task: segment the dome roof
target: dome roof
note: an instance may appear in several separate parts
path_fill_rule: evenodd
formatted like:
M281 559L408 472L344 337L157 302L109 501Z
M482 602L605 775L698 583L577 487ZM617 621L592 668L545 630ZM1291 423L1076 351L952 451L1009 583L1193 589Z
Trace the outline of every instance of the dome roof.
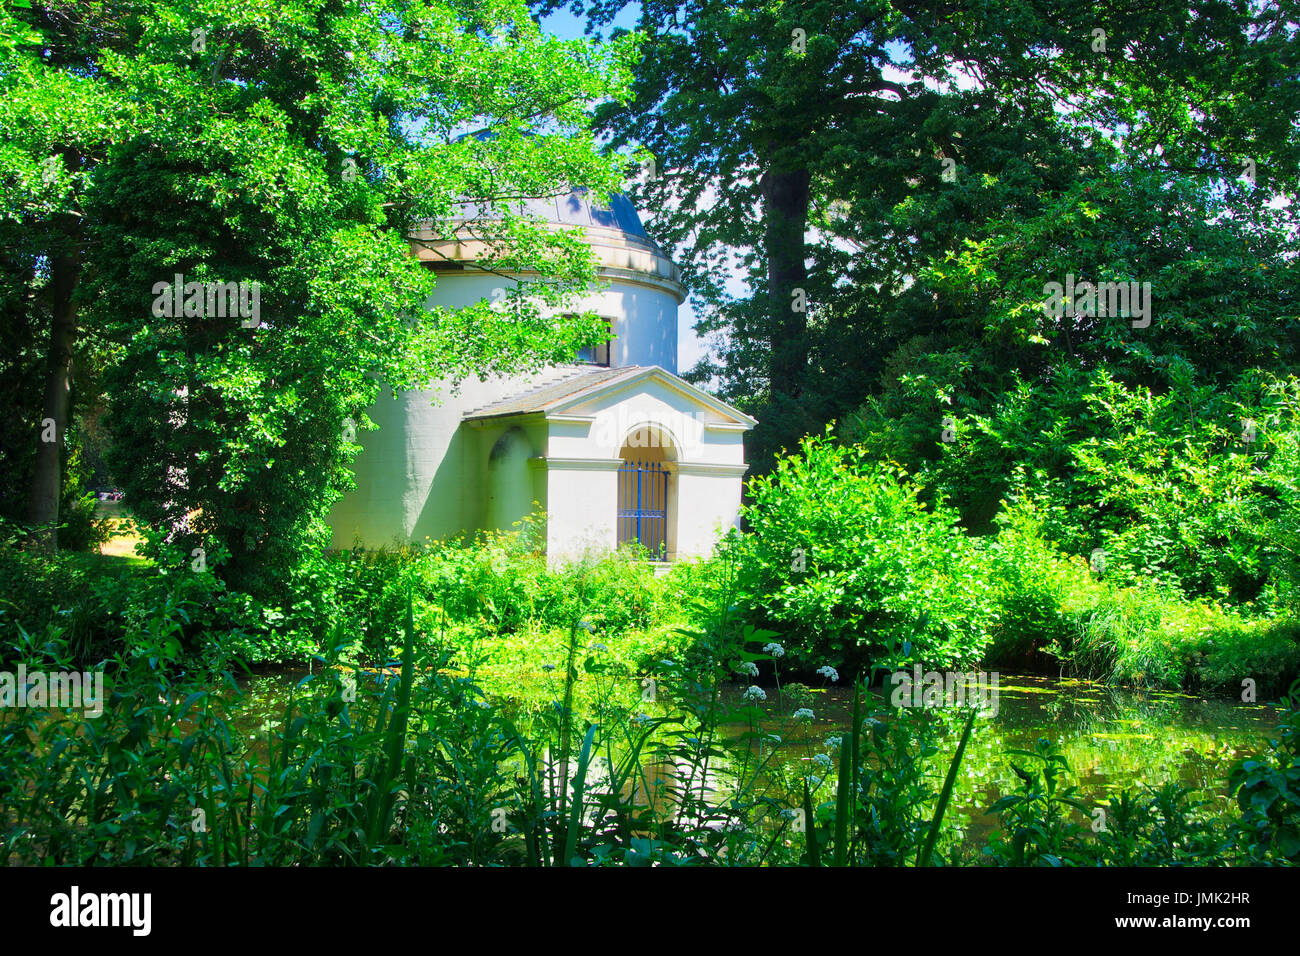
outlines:
M568 226L595 227L612 229L647 241L648 237L635 207L627 196L621 193L610 195L608 206L603 208L595 205L585 188L564 195L546 199L535 199L524 202L526 211L547 221Z
M634 205L626 195L620 193L612 194L606 207L596 205L584 187L566 194L552 197L538 197L510 202L516 211L559 226L607 229L638 240L647 245L654 245L647 234ZM496 218L493 214L477 204L467 202L459 204L456 219Z
M608 207L593 206L586 188L579 188L567 194L548 198L534 198L521 202L522 211L545 221L566 226L591 227L610 229L639 239L654 246L646 232L634 205L624 193L611 194ZM496 133L487 129L461 135L458 139L470 137L480 140L492 139ZM473 203L465 203L460 207L465 218L474 218L480 213Z

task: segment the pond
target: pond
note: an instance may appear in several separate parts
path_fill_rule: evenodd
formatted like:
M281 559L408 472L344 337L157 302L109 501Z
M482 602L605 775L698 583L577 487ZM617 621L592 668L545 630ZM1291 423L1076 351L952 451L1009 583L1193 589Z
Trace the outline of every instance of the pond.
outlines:
M986 811L999 797L1015 791L1018 780L1010 765L1013 759L1027 766L1029 761L1007 754L1012 750L1032 750L1039 737L1058 743L1071 768L1068 782L1078 785L1078 797L1089 806L1106 802L1111 794L1126 788L1157 787L1171 780L1187 787L1217 815L1228 812L1231 802L1226 785L1231 766L1239 759L1262 753L1278 718L1272 706L1161 691L1126 689L1088 682L1002 674L996 714L977 721L968 744L947 821L964 830L968 844L982 844L997 821ZM783 737L781 760L813 761L817 752L836 755L825 747L825 738L846 730L851 722L851 691L833 686L804 696L815 715L814 721L777 720L762 727ZM933 767L938 787L956 748L956 729L941 739ZM733 725L734 733L743 733L748 727Z
M1217 814L1227 813L1231 805L1225 781L1235 760L1261 753L1278 717L1274 707L1170 692L1133 690L1085 682L1003 674L999 681L996 714L977 720L945 824L961 831L968 846L982 845L996 820L987 810L999 797L1015 791L1017 780L1008 750L1032 750L1039 737L1058 743L1070 766L1069 782L1078 786L1079 799L1091 806L1103 803L1117 790L1175 781L1189 788ZM772 755L766 782L779 791L789 781L811 773L822 775L826 761L819 754L838 759L826 739L847 729L851 721L851 690L831 685L827 688L789 688L781 694L769 689L765 708L770 715L760 729L780 735L783 745ZM240 682L247 695L238 709L244 730L264 732L280 722L291 687L305 671L253 677ZM956 731L942 736L932 765L937 790L956 745ZM724 724L723 732L737 739L751 728L745 723ZM813 710L814 720L795 720L791 715L798 706ZM741 706L741 687L727 690L727 703ZM834 799L829 783L817 794L820 800ZM792 807L797 805L795 794L782 794Z

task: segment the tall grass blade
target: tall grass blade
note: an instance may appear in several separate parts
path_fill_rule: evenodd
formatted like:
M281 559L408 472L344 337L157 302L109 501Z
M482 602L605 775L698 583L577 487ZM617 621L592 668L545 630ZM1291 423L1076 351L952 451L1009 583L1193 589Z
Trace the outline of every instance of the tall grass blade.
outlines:
M850 773L849 800L851 801L853 824L849 832L849 841L848 866L856 865L856 849L857 831L856 822L860 759L861 711L861 701L867 690L866 684L855 684L854 700L850 738Z
M593 724L588 730L581 747L574 779L574 791L567 828L565 834L563 864L568 865L575 856L578 835L580 830L586 779L597 725ZM567 788L567 780L561 783Z
M821 866L820 850L817 842L811 796L806 779L803 784L803 795L804 831L808 854L809 865L813 867Z
M850 790L852 786L852 766L855 761L854 745L857 741L841 739L839 773L837 781L836 812L832 865L836 867L846 866L848 862L848 848ZM857 716L857 687L855 683L855 725Z
M978 708L972 707L966 722L957 748L949 767L924 844L917 858L917 867L928 866L955 784L958 771L978 712Z
M403 756L413 680L414 651L413 596L409 591L402 661L396 706L391 720L385 729L385 756L376 781L374 809L367 826L367 841L370 846L376 845L387 831L391 821L395 798L391 787L399 775Z

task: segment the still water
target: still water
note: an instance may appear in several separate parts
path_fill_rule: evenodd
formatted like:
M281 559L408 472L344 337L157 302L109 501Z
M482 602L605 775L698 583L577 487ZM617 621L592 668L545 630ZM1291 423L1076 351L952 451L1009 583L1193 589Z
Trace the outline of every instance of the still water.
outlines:
M963 761L961 775L946 821L973 843L981 842L996 820L986 811L999 797L1015 791L1017 778L1011 767L1011 750L1032 750L1040 737L1059 744L1071 768L1067 782L1077 785L1079 799L1095 807L1118 790L1175 781L1193 790L1216 813L1226 812L1231 804L1225 783L1234 761L1261 753L1278 717L1274 707L1170 692L1133 690L1075 681L1003 674L999 680L997 714L977 721ZM851 720L851 690L834 686L769 692L764 707L769 715L757 729L745 723L727 723L722 729L736 740L752 729L781 736L782 744L761 754L762 744L753 744L759 758L769 755L768 776L775 788L809 774L825 775L826 756L838 760L827 739L846 730ZM239 709L244 730L265 732L279 723L292 686L304 674L284 673L250 678L241 682L246 695ZM932 762L937 790L957 742L955 731L943 736ZM801 707L813 711L813 719L794 720L792 714ZM728 702L740 707L741 688L727 691ZM833 799L829 783L818 796Z
M996 715L977 720L968 745L947 820L977 844L996 822L987 810L998 798L1016 790L1018 779L1011 767L1013 759L1032 770L1036 764L1007 751L1032 750L1039 737L1058 743L1070 767L1067 783L1078 785L1078 798L1092 807L1106 802L1111 794L1125 788L1156 787L1172 781L1188 787L1218 815L1232 806L1226 784L1231 767L1239 759L1261 754L1278 718L1274 707L1170 692L1134 690L1084 682L1002 674L999 682ZM831 687L803 697L816 717L813 721L773 720L761 728L782 736L782 758L800 760L815 769L816 753L836 754L825 746L825 738L843 731L851 724L852 691ZM933 763L936 790L956 747L956 728L941 739ZM769 692L770 709L791 711ZM749 728L732 725L737 734Z

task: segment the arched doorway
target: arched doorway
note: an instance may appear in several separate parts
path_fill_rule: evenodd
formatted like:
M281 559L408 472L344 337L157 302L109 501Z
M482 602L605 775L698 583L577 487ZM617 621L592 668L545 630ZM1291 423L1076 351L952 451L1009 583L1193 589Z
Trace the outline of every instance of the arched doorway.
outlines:
M635 542L645 548L652 560L661 561L671 560L676 548L675 533L676 507L672 464L675 460L674 446L666 431L651 425L641 425L630 431L622 446L618 473L617 540L619 547Z

